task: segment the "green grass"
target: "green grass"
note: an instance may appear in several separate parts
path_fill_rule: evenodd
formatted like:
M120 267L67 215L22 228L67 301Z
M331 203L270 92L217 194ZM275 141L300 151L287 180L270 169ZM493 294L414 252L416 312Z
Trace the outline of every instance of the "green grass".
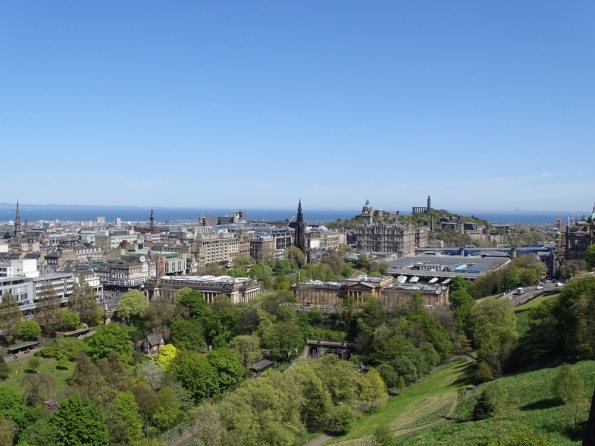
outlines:
M538 297L524 304L518 306L514 308L515 313L517 313L525 311L538 306L540 303L546 300L553 298L557 298L559 296L559 292L555 294L545 294Z
M574 410L570 407L560 404L554 397L551 391L551 383L558 368L546 368L505 377L498 379L506 394L500 412L491 419L473 422L464 420L465 412L469 412L473 401L479 390L475 390L466 401L467 410L461 409L461 419L442 425L421 433L410 436L397 442L399 446L449 445L455 444L458 446L475 445L489 438L496 439L507 435L524 425L547 436L550 445L571 445L580 444L585 423L588 416L589 402L595 383L595 361L583 361L573 366L583 379L586 389L583 401L578 410L578 422L575 427L573 422Z
M457 397L457 389L461 386L467 385L470 360L466 358L458 358L433 373L427 376L420 382L404 389L401 395L390 398L373 412L365 414L354 422L353 426L346 435L332 439L329 444L337 443L366 436L371 435L378 426L389 425L396 435L412 430L413 426L417 427L437 421L447 405L450 412L454 407Z
M53 377L55 381L55 392L59 399L64 393L64 391L67 386L67 380L72 375L74 368L74 363L70 362L67 370L61 370L56 368L57 362L55 359L39 357L40 361L40 366L38 369L39 372ZM26 376L27 363L30 358L23 358L13 362L8 362L11 372L9 378L5 381L0 383L0 388L6 388L11 389L22 395L21 385L23 377ZM57 372L52 373L53 369Z

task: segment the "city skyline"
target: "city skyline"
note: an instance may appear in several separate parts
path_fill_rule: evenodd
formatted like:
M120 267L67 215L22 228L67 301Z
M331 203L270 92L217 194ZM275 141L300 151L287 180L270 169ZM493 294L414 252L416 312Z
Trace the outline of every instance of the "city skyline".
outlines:
M11 61L1 73L0 143L6 168L0 182L6 201L106 205L207 208L290 209L300 196L309 209L358 209L369 197L375 206L406 209L422 204L429 193L439 208L504 211L533 211L589 209L595 182L589 167L595 162L595 121L593 77L595 73L595 5L589 2L485 3L463 1L450 4L434 1L424 3L372 2L278 3L274 2L180 3L103 2L99 4L66 1L59 3L8 3L0 19L0 34L6 60Z

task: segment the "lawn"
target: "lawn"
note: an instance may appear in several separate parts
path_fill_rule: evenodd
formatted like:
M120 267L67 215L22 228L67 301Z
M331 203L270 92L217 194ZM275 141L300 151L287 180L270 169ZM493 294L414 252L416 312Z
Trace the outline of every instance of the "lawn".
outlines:
M469 366L472 361L467 358L458 358L427 376L420 382L404 389L401 395L390 398L372 413L365 414L355 421L348 434L332 439L328 444L339 443L345 446L358 443L350 440L371 435L378 426L388 425L398 435L439 421L454 408L457 398L457 392L460 387L469 384L468 380Z
M549 299L553 298L557 298L559 296L559 292L555 294L545 294L533 299L526 303L522 305L520 305L514 308L515 313L522 312L528 310L537 306L542 302Z
M506 393L500 412L491 419L473 422L464 420L466 413L469 413L473 401L481 387L470 394L461 410L460 419L398 441L397 445L404 446L441 445L474 446L490 438L496 440L500 437L505 436L524 425L546 435L550 445L571 445L580 444L584 427L588 414L591 392L595 385L595 361L583 361L573 365L583 380L586 388L583 401L578 410L578 422L575 427L573 419L575 412L572 408L559 403L554 397L551 391L551 384L558 368L544 368L539 370L503 377L498 380Z
M74 369L74 363L69 363L68 369L62 370L56 368L57 362L55 359L39 357L40 361L40 366L38 369L39 372L53 377L56 383L55 392L59 400L62 400L67 380L72 374ZM10 377L4 382L0 382L0 388L8 388L14 390L19 393L22 393L21 388L21 382L27 368L27 363L30 358L23 358L13 362L8 362L11 372ZM57 372L52 373L53 369Z

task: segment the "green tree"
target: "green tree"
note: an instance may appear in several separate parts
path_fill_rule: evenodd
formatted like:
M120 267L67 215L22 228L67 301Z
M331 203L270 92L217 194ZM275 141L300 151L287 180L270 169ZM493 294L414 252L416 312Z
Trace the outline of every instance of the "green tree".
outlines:
M506 288L511 289L515 287L521 283L521 276L519 268L513 265L506 270L505 279L505 284Z
M41 352L42 356L46 358L53 358L58 360L62 358L66 358L72 361L76 359L79 355L87 350L87 345L84 341L74 338L66 337L59 339L55 339L48 342Z
M22 430L28 424L27 415L27 408L23 403L23 397L13 390L5 388L0 388L0 414L13 422Z
M25 429L19 434L19 446L25 444L40 446L59 446L58 441L56 428L45 418L41 418L36 421Z
M109 395L104 390L107 386L107 384L96 366L86 354L82 353L76 358L76 363L72 377L69 381L69 386L78 394L96 403L104 401Z
M32 357L28 360L27 365L28 370L30 370L34 372L37 372L37 370L41 364L41 360L37 357Z
M143 422L139 413L137 404L133 394L129 391L118 393L111 404L106 419L110 435L110 444L115 444L126 445L135 444L143 438Z
M42 332L41 328L38 323L33 320L28 320L22 322L19 333L19 338L26 340L36 340Z
M459 289L450 294L451 308L454 313L455 324L459 333L470 333L469 318L470 320L471 309L475 306L475 302L471 295L464 289Z
M43 374L26 374L21 381L21 389L23 389L23 399L28 405L37 406L50 396L55 387L55 382L52 376Z
M483 388L478 398L473 411L473 418L476 420L480 420L489 418L495 415L499 411L502 406L505 395L504 391L501 386L499 381L496 381L482 386Z
M100 411L97 407L92 405L90 401L78 395L73 395L70 399L60 405L59 410L54 414L50 420L50 424L55 427L58 444L66 446L101 446L108 445L109 439L109 432L102 415Z
M388 389L395 387L398 383L399 376L389 364L383 363L376 367L377 370L380 374L386 385Z
M272 279L273 271L271 267L264 261L260 261L254 265L250 269L250 277L257 280L261 283L263 289L267 289L267 290L272 288Z
M476 377L484 382L494 380L494 375L491 368L486 361L483 360L478 363L478 366L476 372Z
M246 369L250 365L260 360L261 354L260 345L260 341L258 337L253 335L241 335L233 338L229 344L229 349L236 355Z
M387 425L379 425L374 431L373 438L374 446L391 446L395 444L394 437L393 433Z
M5 380L9 377L10 373L10 366L5 362L4 357L3 355L0 355L0 380L4 381Z
M451 294L457 291L466 291L468 283L466 280L459 276L458 276L451 278L451 279L449 283L449 287Z
M73 331L77 329L80 325L80 319L78 315L73 312L68 310L63 310L63 317L62 322L61 329L65 331Z
M118 323L113 323L108 325L98 326L95 330L95 335L84 339L88 346L87 353L93 361L97 361L103 358L108 358L113 349L121 356L122 360L128 363L132 363L132 354L133 348L126 327Z
M131 318L144 318L149 308L149 304L147 299L143 293L137 290L131 290L123 295L117 305L117 309L118 317L126 321L127 321Z
M138 411L142 418L145 426L145 432L148 433L149 423L151 422L160 402L157 394L150 385L141 382L134 385L131 390L133 394L138 407Z
M0 329L4 332L4 336L7 342L10 343L18 336L22 322L22 314L15 298L9 291L1 297L0 306Z
M35 320L39 323L45 333L52 336L60 327L62 323L63 312L61 308L61 304L60 299L53 286L49 283L43 285L37 305L34 311Z
M196 351L206 347L206 345L203 333L204 330L202 325L199 321L192 319L189 320L185 319L177 319L172 324L170 328L170 341L175 347Z
M92 326L98 325L101 321L101 311L95 299L95 294L93 289L86 281L81 274L76 282L75 281L73 292L69 297L68 302L68 306L71 311L78 315L82 323Z
M584 259L587 264L588 267L591 271L595 266L595 244L588 247L585 252Z
M225 348L223 348L214 350L207 355L208 363L217 371L219 388L223 390L230 388L240 382L243 376L244 371L242 365L239 360L233 352Z
M178 349L174 345L170 344L167 344L161 347L159 352L155 359L156 361L161 367L164 371L168 371L172 363L176 357L178 353Z
M295 246L289 246L285 251L284 255L285 259L290 260L292 271L297 269L302 268L306 265L306 258L304 253L300 249Z
M482 301L471 309L470 316L470 326L474 342L482 349L487 352L497 352L502 344L508 341L515 341L518 336L516 328L517 319L511 304L509 300L503 299L489 298Z
M158 396L158 404L152 417L153 422L162 430L168 429L172 426L179 420L181 412L180 411L181 407L180 402L174 390L167 386L159 391Z
M174 293L174 299L177 303L176 311L186 313L188 317L200 320L204 320L212 314L212 311L208 304L204 299L202 293L201 293L190 288L182 288Z
M584 384L580 376L570 365L566 364L560 366L552 382L552 391L557 398L561 400L566 404L575 402L582 397L584 390Z
M13 434L16 429L14 425L10 420L5 418L4 416L0 415L0 444L9 445L13 444Z
M171 364L170 369L173 374L192 395L197 401L208 396L212 396L219 393L218 380L216 371L210 364L205 356L201 354L193 352L180 352Z

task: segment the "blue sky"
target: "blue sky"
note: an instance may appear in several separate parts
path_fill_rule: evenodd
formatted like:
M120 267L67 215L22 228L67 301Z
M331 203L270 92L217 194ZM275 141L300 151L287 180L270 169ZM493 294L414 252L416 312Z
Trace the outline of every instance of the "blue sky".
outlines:
M595 3L591 1L406 1L236 1L135 1L0 2L0 151L2 155L1 201L35 203L242 208L293 208L299 197L311 209L358 209L368 197L375 207L402 209L424 204L429 193L436 207L464 210L556 210L589 209L595 197L595 25Z

